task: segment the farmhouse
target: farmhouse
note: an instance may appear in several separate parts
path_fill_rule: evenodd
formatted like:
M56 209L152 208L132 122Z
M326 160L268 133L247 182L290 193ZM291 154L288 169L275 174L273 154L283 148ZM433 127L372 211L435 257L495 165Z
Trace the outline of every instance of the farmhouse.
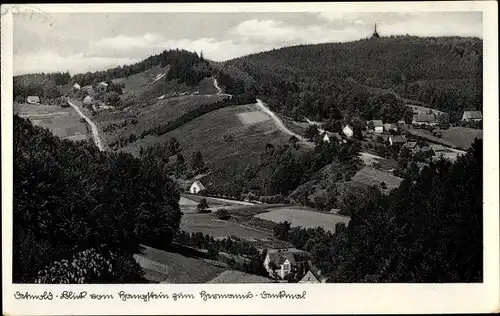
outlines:
M478 121L482 121L482 115L480 111L464 111L462 119L462 121L466 121L468 122L472 121L476 122Z
M298 283L326 283L326 282L328 278L323 275L322 276L321 270L314 266L310 260L309 260L307 264L307 271Z
M39 104L40 102L40 100L38 96L28 96L27 98L27 102L31 104Z
M429 146L436 156L439 156L447 152L446 148L439 144L430 144Z
M326 131L324 131L324 132L320 134L320 139L324 142L328 142L328 143L332 140L342 140L341 136L337 133L330 132Z
M425 125L434 126L438 124L438 121L435 114L415 114L413 117L412 124L419 125Z
M73 86L73 89L78 90L82 89L81 88L81 86L77 83L76 82Z
M389 138L389 142L391 146L394 146L401 145L405 144L407 140L406 140L405 136L395 135L391 135Z
M395 176L387 172L372 168L373 167L365 167L362 169L352 177L351 181L365 186L369 186L378 188L382 193L387 194L392 190L399 187L403 179Z
M193 194L197 194L201 191L205 190L206 189L204 185L198 180L195 180L190 187L189 191Z
M413 141L408 141L410 142L407 142L402 146L412 151L417 145L417 142Z
M384 129L385 132L396 131L398 130L397 126L395 124L389 123L387 123L383 125Z
M93 98L89 95L87 95L83 100L83 104L86 105L92 105L93 101Z
M97 84L97 88L101 91L106 91L108 86L108 84L107 83L103 81L104 82L100 82Z
M384 129L383 128L383 121L381 120L373 120L371 121L373 124L373 130L375 133L379 133L379 134L383 133Z
M343 129L342 131L345 136L349 138L353 136L354 134L353 129L348 125L346 125Z
M286 249L269 249L266 255L264 262L264 267L268 272L271 277L275 275L282 279L285 279L287 275L291 273L293 269L297 269L299 265L300 265L306 262L308 258L308 254L306 252L293 248Z

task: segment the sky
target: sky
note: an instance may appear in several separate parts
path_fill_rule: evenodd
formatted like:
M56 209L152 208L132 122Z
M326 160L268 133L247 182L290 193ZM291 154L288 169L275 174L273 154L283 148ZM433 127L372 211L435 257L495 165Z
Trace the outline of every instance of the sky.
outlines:
M371 36L375 22L380 36L408 34L418 36L473 36L482 38L482 12L383 12L379 13L359 12L331 12L267 13L236 12L220 13L24 13L14 14L14 75L38 72L68 71L72 74L100 70L137 62L164 50L180 48L203 53L204 57L216 61L224 61L249 54L292 45L352 41Z

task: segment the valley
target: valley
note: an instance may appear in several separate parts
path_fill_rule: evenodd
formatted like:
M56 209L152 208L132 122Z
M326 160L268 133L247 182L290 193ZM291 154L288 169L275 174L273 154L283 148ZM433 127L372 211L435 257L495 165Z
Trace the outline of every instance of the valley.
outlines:
M63 230L54 232L54 241L65 234L93 245L100 229L111 227L103 238L131 269L144 271L142 282L161 283L210 283L232 278L259 278L259 282L298 282L305 272L297 268L293 279L280 278L262 267L271 250L296 251L306 254L311 269L322 269L330 280L367 281L374 273L382 278L393 278L393 274L372 272L384 269L397 252L426 244L438 237L445 242L457 235L453 228L440 226L434 216L441 216L446 223L456 216L471 217L459 223L476 223L477 217L462 208L468 203L476 211L478 200L467 194L464 204L454 200L446 205L450 192L472 190L467 176L477 182L479 171L472 158L478 159L482 124L479 119L461 119L460 114L478 111L478 103L473 92L464 97L460 89L469 81L477 88L475 67L481 62L474 54L483 50L476 40L456 40L445 38L441 42L411 37L395 37L340 43L296 46L255 54L219 63L209 62L197 53L180 50L164 51L135 64L96 72L74 75L64 84L54 85L54 97L39 76L14 82L18 96L14 106L20 116L17 135L25 146L17 149L23 169L19 176L33 180L31 165L35 159L48 166L40 171L52 181L63 181L61 193L42 206L43 215L52 218L45 206L74 199L80 203L72 206L70 220L61 215ZM86 141L61 144L49 135L32 129L31 123L47 128L60 138ZM21 94L36 88L41 94L41 105L22 102L30 97ZM471 51L471 58L463 60L453 53L458 44ZM29 274L53 261L47 260L32 267L23 267ZM73 217L99 223L87 229ZM70 253L70 245L57 245L58 255ZM405 235L412 236L405 249L397 243ZM22 235L24 245L32 247L30 236ZM22 154L37 147L41 155ZM364 263L372 259L372 247L376 249L373 266ZM445 83L448 89L441 93L436 83ZM443 99L448 97L458 102L456 108ZM54 214L67 214L64 207L57 207ZM433 214L435 207L445 208L448 212ZM438 50L436 59L423 58ZM39 194L45 194L56 187L51 185ZM30 145L29 137L43 139ZM406 280L404 276L394 274L394 280ZM75 194L69 189L75 181L77 185ZM450 237L437 236L450 230ZM129 240L134 246L122 249ZM21 208L31 207L19 202Z

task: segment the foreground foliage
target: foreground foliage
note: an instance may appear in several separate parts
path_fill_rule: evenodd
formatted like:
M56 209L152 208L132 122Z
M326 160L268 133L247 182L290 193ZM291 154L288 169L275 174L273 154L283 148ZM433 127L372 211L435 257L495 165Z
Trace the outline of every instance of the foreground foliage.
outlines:
M476 140L467 153L454 164L441 160L426 167L416 179L407 178L400 187L388 196L373 200L354 212L347 228L339 224L334 235L319 229L290 228L288 223L279 224L275 229L276 236L312 253L318 266L329 275L331 282L481 282L483 277L482 267L483 261L482 156L482 140Z
M109 153L101 152L94 146L85 142L75 143L55 137L48 130L33 126L28 120L20 118L16 115L14 119L14 146L13 263L13 282L33 282L37 272L53 262L71 258L76 253L94 248L104 251L110 251L119 256L137 252L139 243L153 245L170 241L178 228L181 216L178 203L179 195L175 184L154 165L150 165L123 153Z

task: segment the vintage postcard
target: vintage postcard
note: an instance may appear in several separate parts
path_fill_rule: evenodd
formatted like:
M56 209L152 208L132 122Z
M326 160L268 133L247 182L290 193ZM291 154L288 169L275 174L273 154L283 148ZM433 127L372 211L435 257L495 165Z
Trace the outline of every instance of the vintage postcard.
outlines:
M233 3L1 5L2 129L3 314L9 315L186 314L322 314L499 312L498 24L496 1L462 1L456 2L310 3Z

